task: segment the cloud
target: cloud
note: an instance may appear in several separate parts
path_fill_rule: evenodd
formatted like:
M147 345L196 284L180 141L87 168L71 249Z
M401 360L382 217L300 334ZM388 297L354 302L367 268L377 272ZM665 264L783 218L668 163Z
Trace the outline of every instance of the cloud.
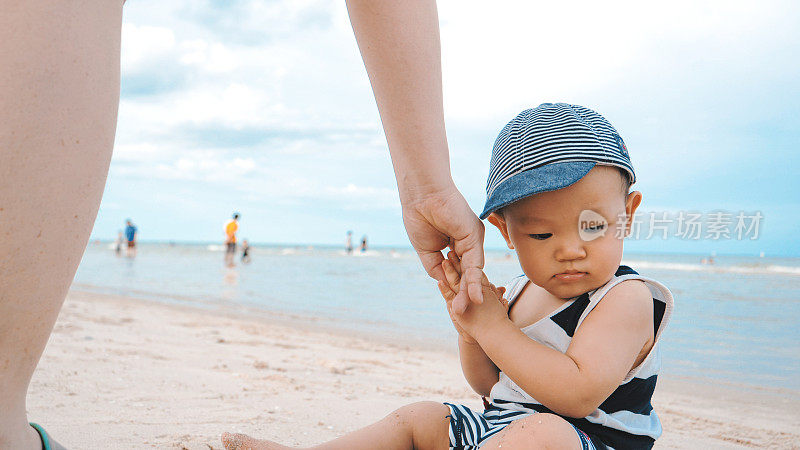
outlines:
M115 163L137 162L148 163L152 163L161 161L169 157L163 151L157 143L142 142L138 143L120 144L115 146L113 154L113 159Z
M453 177L475 208L481 207L490 149L496 133L515 113L544 101L568 101L593 107L612 121L627 141L647 203L678 209L704 208L708 205L751 210L765 203L786 204L797 186L790 168L800 163L796 150L800 120L798 4L793 2L679 1L667 4L627 1L612 4L592 2L469 2L446 0L438 2L441 25L446 116ZM123 20L122 89L117 137L105 205L122 205L128 210L156 208L158 201L170 201L170 215L204 217L208 210L228 211L231 203L245 202L251 213L280 210L288 224L297 218L328 224L342 210L373 219L375 227L399 221L395 181L370 86L348 20L344 3L321 0L198 0L139 0L126 4ZM791 209L782 209L769 219L796 222ZM281 240L281 230L271 229L270 239ZM400 232L395 242L408 242Z
M204 30L213 34L218 39L227 39L240 45L255 46L266 44L296 36L299 29L306 32L323 31L331 27L334 5L327 1L319 0L299 0L287 2L253 0L232 2L215 0L205 0L192 2L182 2L178 13L189 21L203 26Z
M396 190L388 188L380 188L368 186L360 186L350 183L343 187L337 186L325 186L321 192L315 192L314 197L337 201L343 205L343 209L352 210L399 209L400 205L399 198Z
M147 8L148 0L142 0L133 8L127 8L126 17L133 17L123 28L122 96L120 105L118 143L124 145L144 139L158 140L160 145L186 145L196 138L227 146L251 146L275 140L317 140L321 144L333 139L373 139L381 131L368 85L342 5L335 8L327 2L304 1L296 2L172 2L168 8L155 8L152 15L139 15L135 8ZM240 39L248 30L268 37L260 40Z
M162 94L179 89L188 82L188 74L177 59L181 53L173 31L169 28L145 25L141 26L125 23L122 28L122 40L121 69L122 73L121 94L123 98L132 98Z
M757 87L768 72L797 73L798 59L775 60L781 52L787 57L798 47L787 43L797 40L798 4L786 1L761 3L738 1L697 2L683 0L667 4L646 2L507 2L464 5L461 1L440 2L447 116L460 120L506 115L544 101L568 101L583 103L604 91L639 103L678 106L681 100L721 99L721 88L734 95L733 86Z

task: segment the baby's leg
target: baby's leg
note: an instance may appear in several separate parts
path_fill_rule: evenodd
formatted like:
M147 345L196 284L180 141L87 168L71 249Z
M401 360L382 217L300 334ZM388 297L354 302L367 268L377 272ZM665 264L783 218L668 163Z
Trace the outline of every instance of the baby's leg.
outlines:
M515 421L483 444L480 450L495 450L504 448L517 450L540 449L571 449L580 450L584 449L582 442L575 428L569 422L554 414L538 413Z
M378 422L331 441L311 448L322 450L357 450L361 449L410 450L416 449L429 450L446 450L449 446L449 408L442 403L430 402L418 402L401 408L391 413ZM222 440L227 450L269 450L290 448L268 441L256 440L245 435L224 433Z

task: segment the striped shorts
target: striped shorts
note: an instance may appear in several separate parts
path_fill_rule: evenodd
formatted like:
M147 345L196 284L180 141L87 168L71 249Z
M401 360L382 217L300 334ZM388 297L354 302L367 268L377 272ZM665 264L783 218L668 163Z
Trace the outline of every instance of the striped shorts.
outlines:
M463 405L458 405L444 402L450 410L449 445L450 449L463 450L476 450L487 440L502 430L514 421L536 414L532 413L494 408L488 408L482 413L478 413ZM580 440L583 450L597 450L588 435L573 425Z

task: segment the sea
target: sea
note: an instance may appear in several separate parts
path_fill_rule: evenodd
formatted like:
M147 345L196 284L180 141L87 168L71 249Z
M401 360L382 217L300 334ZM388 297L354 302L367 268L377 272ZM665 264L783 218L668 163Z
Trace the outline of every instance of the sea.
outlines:
M71 289L204 307L256 308L309 320L310 325L322 318L331 326L388 339L411 340L436 346L455 341L456 335L435 285L423 270L411 248L378 248L349 255L341 248L310 245L251 245L251 261L246 265L237 259L235 268L223 264L224 246L212 244L141 243L135 258L115 255L113 243L93 241L87 248ZM675 307L671 322L661 338L663 373L759 387L800 390L800 258L737 256L716 255L713 264L704 264L700 255L625 254L622 263L669 286L675 298ZM517 261L508 251L486 250L486 273L497 286L522 273Z

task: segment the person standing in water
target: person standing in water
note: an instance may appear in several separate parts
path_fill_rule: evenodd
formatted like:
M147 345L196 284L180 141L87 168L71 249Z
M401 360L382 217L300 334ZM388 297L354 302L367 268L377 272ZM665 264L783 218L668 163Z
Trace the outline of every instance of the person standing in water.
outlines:
M225 254L225 264L229 267L234 267L234 259L236 252L236 233L238 230L238 220L240 215L237 211L233 215L231 220L226 223L224 229L226 237L225 240L226 247Z
M368 246L367 245L367 237L365 234L362 238L360 246L360 250L362 253L367 251Z
M352 254L353 250L352 233L352 231L348 230L347 233L346 241L346 245L345 249L347 254Z
M124 239L122 230L118 230L118 235L115 242L115 254L118 256L122 255L121 254L121 250L122 244Z
M136 256L136 247L137 227L132 223L131 219L127 219L126 222L125 234L127 242L126 256L132 258Z
M249 251L250 247L247 239L243 239L242 244L242 252L241 259L242 263L246 263L245 264L250 262L250 258Z

